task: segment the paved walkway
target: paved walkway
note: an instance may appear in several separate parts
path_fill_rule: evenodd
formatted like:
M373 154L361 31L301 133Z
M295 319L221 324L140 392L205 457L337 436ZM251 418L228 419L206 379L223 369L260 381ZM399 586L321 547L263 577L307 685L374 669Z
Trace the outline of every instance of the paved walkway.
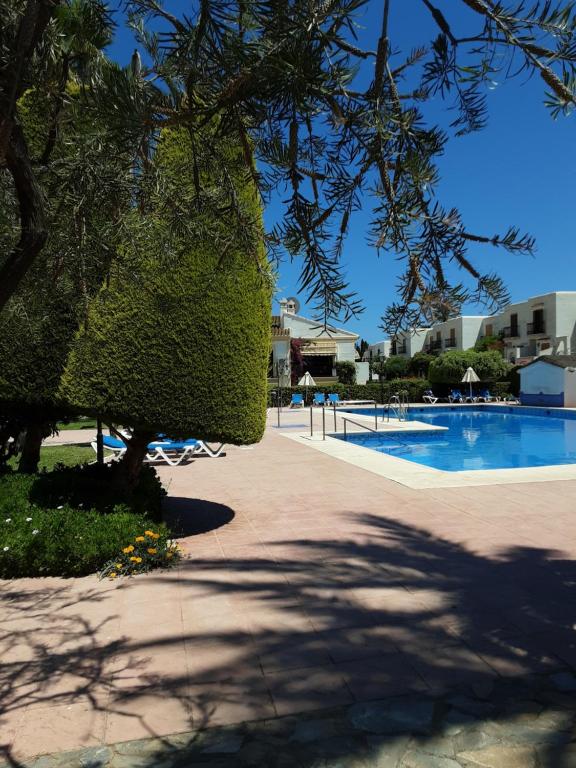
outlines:
M181 527L187 558L178 569L112 584L95 580L32 579L0 583L0 741L13 759L253 721L275 723L279 717L319 718L314 712L336 707L347 712L362 702L408 696L413 703L454 695L477 696L505 683L522 683L514 717L551 716L552 699L537 699L541 686L570 690L574 683L570 671L576 667L576 585L574 521L576 481L469 488L413 490L289 440L276 430L274 413L262 444L245 449L233 448L221 459L200 458L186 466L159 470L169 490L169 516ZM573 747L567 747L574 694L558 692L555 701L564 711L555 762L540 762L540 766L564 768L574 765ZM451 763L397 760L369 765L453 768ZM431 719L418 743L430 743L442 733ZM284 418L289 430L307 422L305 414L293 413ZM461 765L530 765L486 759ZM340 751L352 760L358 747L354 739ZM161 765L143 761L123 765Z

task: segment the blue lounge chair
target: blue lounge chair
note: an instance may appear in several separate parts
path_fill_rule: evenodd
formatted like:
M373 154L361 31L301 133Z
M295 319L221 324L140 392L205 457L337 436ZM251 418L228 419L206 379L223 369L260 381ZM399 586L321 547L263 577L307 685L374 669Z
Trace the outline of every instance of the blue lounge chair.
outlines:
M328 401L330 405L336 405L340 404L341 401L338 393L332 393L328 394Z
M314 396L313 400L313 404L321 406L325 405L325 397L324 393L315 393Z
M204 454L212 458L220 456L224 447L221 443L217 448L213 448L201 440L191 439L183 441L177 441L166 439L161 439L148 444L146 458L150 462L164 461L172 466L177 466L186 458L196 455ZM122 457L126 451L126 444L120 439L110 436L103 436L103 444L106 449L112 451L117 459ZM97 452L97 444L95 440L92 444L93 449Z
M434 404L438 401L438 397L436 397L431 389L429 389L424 392L422 400L430 404Z
M465 399L460 390L451 390L451 391L448 398L450 403L458 402L460 403L464 403Z
M295 407L304 407L304 398L302 394L292 394L291 399L290 405L289 406L290 408Z
M478 394L477 399L479 401L486 402L490 402L496 399L494 396L492 396L488 389L484 390L483 390Z

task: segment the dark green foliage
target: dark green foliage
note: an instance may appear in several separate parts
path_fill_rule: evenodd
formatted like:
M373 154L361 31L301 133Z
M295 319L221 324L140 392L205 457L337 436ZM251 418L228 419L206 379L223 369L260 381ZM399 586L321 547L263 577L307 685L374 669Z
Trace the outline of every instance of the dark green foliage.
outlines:
M502 339L498 336L491 335L493 336L485 336L477 341L474 347L474 351L481 352L485 351L494 350L501 351L504 345Z
M0 578L16 578L30 576L80 576L96 572L135 537L151 526L165 539L168 533L165 527L153 521L158 518L162 490L152 468L146 468L131 505L118 496L113 484L106 488L112 472L107 469L89 466L62 469L36 475L3 474L0 479ZM107 470L107 474L97 474L101 470Z
M424 352L418 352L409 360L408 369L411 374L417 376L421 376L425 378L428 376L428 370L431 363L435 357Z
M62 294L55 291L40 304L26 308L15 306L0 313L0 401L2 410L9 410L14 415L19 412L25 413L58 411L57 395L61 375L71 341L77 329L77 318Z
M162 500L166 494L154 468L148 465L144 466L141 472L138 484L131 493L127 493L119 480L119 466L116 462L101 466L94 463L71 467L58 467L51 472L40 472L30 487L29 497L32 502L42 507L56 507L65 503L73 507L93 508L102 513L109 514L119 504L127 504L136 513L149 515L151 519L159 521L161 517ZM0 502L3 497L0 490Z
M356 384L356 371L355 364L350 361L337 361L335 364L336 374L337 374L339 383L344 384Z
M384 368L385 376L387 380L398 378L401 378L407 375L409 370L409 360L403 357L397 356L392 356L387 359Z
M124 246L124 260L89 307L88 321L75 342L62 383L62 393L77 410L142 430L242 444L259 441L265 426L266 382L270 341L270 291L263 248L260 204L250 184L238 190L238 200L245 216L252 216L255 234L249 244L239 243L231 230L227 252L215 246L213 238L199 236L199 232L226 227L226 219L215 220L208 210L194 217L189 208L193 190L181 178L192 161L187 132L163 132L156 160L158 173L169 200L160 192L145 215L135 213L131 240ZM184 208L192 223L177 232L165 212L167 206ZM197 224L196 235L190 230Z
M461 382L466 369L471 366L475 371L482 382L489 382L498 381L506 377L510 370L510 365L506 363L499 352L495 351L478 352L471 350L467 351L451 351L441 354L431 362L428 373L429 379L432 383L456 384Z

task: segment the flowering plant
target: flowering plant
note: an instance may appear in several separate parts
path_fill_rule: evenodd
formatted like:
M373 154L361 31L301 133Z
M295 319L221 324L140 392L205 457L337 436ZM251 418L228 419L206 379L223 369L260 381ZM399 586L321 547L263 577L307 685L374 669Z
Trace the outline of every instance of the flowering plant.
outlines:
M100 573L101 578L115 579L121 576L130 576L156 569L169 567L177 562L181 555L177 544L166 536L166 532L158 532L151 530L146 530L143 534L135 536L132 542L126 544L119 555L104 566Z

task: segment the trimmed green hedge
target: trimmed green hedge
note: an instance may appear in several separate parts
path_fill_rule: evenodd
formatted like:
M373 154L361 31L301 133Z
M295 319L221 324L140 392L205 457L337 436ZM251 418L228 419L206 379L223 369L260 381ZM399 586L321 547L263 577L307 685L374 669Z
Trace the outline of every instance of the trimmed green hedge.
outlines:
M255 236L251 251L232 243L222 263L222 247L211 240L190 242L189 235L175 233L163 215L160 203L157 212L135 221L133 239L126 244L125 259L129 267L116 273L91 304L87 324L76 339L62 381L62 393L78 411L132 427L179 436L222 441L233 444L253 443L261 439L265 424L266 384L270 343L271 301L270 285L263 274L267 269L263 239ZM157 162L175 196L181 186L182 205L191 208L187 198L192 155L187 131L164 131L161 137ZM261 204L249 183L237 192L245 209L257 222L261 222ZM224 219L215 226L227 227Z
M371 400L386 404L390 396L404 390L408 392L408 398L410 402L420 402L424 393L432 385L426 380L419 378L415 379L398 379L379 383L374 382L363 385L350 385L338 384L323 386L308 387L306 403L310 405L316 392L327 394L336 393L344 400L358 400L362 399ZM299 393L306 396L306 388L298 386L282 390L282 405L286 407L290 403L292 394ZM271 393L278 390L278 386L268 385L268 407L277 406L276 398Z

